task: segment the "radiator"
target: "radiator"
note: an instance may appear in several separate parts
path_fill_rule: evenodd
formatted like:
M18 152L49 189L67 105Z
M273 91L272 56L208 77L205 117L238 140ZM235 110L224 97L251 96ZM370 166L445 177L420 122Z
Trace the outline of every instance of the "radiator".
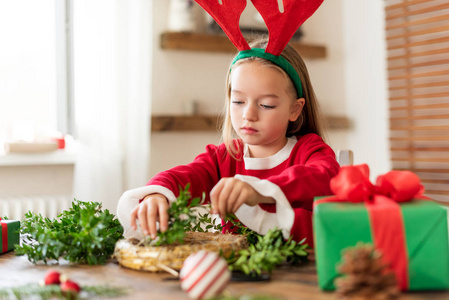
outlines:
M29 211L40 214L45 217L54 218L64 210L69 208L73 199L68 196L62 196L49 195L45 196L14 197L5 197L7 198L0 197L0 217L6 216L10 219L21 220L24 218L25 213Z

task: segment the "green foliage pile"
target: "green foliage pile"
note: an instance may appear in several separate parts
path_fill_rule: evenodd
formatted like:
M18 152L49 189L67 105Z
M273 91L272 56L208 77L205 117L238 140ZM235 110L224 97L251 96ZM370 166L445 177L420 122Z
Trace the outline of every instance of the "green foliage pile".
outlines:
M100 203L94 202L84 202L74 199L71 208L64 211L54 219L45 218L40 214L29 212L25 213L25 218L21 223L20 232L22 236L22 245L16 245L16 255L27 255L30 262L35 263L42 261L46 264L49 259L59 260L61 257L73 263L79 263L92 265L105 264L112 254L117 240L123 238L123 229L118 220L107 210L102 210Z

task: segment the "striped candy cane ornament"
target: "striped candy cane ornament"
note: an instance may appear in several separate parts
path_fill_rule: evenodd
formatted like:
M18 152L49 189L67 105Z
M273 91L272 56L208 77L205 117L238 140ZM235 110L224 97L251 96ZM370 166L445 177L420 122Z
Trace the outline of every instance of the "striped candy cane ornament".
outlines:
M189 256L184 262L180 272L181 288L193 299L202 299L218 295L222 292L230 280L231 273L225 260L216 253L202 250Z

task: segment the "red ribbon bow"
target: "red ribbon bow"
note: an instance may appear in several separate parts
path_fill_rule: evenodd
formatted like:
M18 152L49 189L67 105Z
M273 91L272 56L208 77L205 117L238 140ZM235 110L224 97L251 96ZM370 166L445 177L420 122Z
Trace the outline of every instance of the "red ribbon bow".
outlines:
M339 173L331 180L330 185L331 189L334 193L341 201L358 202L367 201L372 202L375 195L383 195L397 202L407 202L414 198L422 198L422 194L424 190L417 175L409 171L391 171L384 175L379 176L376 181L377 185L373 185L369 180L369 167L365 164L353 166L345 166L341 168Z
M364 202L366 208L368 212L372 231L373 241L376 249L381 251L384 262L390 265L391 269L395 272L399 287L403 290L407 290L409 285L408 274L408 260L405 231L402 212L398 203L410 201L415 198L424 198L421 194L425 191L417 175L409 171L391 171L384 175L378 177L375 186L369 180L369 167L365 164L353 166L345 166L341 168L339 173L331 180L330 184L331 190L335 193L335 197L324 198L316 201L315 205L325 202L350 202L357 203Z

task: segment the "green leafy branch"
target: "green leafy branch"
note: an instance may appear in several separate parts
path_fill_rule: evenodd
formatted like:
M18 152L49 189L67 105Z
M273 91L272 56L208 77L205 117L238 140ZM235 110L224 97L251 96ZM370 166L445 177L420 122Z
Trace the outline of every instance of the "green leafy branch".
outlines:
M239 222L237 217L233 214L229 214L226 216L225 223L229 222L232 224L230 228L233 232L233 233L242 235L246 236L247 240L250 245L259 243L259 237L261 237L261 235L250 229Z
M48 285L29 284L20 286L0 289L0 299L55 299L91 299L94 297L119 297L127 294L128 290L122 287L114 287L105 285L89 286L82 286L82 290L79 294L72 292L62 291L59 285Z
M192 199L189 189L191 184L187 184L184 189L179 188L179 195L174 203L172 203L168 210L169 222L168 229L164 232L158 232L156 245L168 245L176 242L182 244L186 235L186 232L192 230L192 225L197 219L196 215L191 208L200 206L204 201L204 193L202 199L198 197ZM144 243L152 240L148 238Z
M57 260L61 257L73 263L86 263L90 265L101 264L105 264L113 253L116 241L123 237L123 229L118 220L107 209L103 211L99 202L84 202L74 199L71 208L64 211L54 219L45 218L40 214L36 214L31 212L27 212L24 219L21 224L20 232L22 235L22 245L16 245L16 255L27 255L30 262L35 263L42 261L46 264L49 259L53 259Z
M250 235L258 240L254 243L250 243L248 249L241 250L235 255L226 259L231 270L238 270L243 272L248 275L256 276L261 274L263 271L271 273L275 268L284 262L297 263L306 260L307 254L306 249L308 245L303 243L306 241L304 239L298 243L292 240L292 236L287 240L285 240L282 234L282 229L274 228L267 232L267 234L263 236L253 232Z
M198 212L198 217L193 221L191 225L188 229L190 231L203 232L216 231L221 232L223 227L219 221L218 222L218 217L213 218L211 215L210 210L211 210L210 205L206 206L205 205L206 212L202 213Z

